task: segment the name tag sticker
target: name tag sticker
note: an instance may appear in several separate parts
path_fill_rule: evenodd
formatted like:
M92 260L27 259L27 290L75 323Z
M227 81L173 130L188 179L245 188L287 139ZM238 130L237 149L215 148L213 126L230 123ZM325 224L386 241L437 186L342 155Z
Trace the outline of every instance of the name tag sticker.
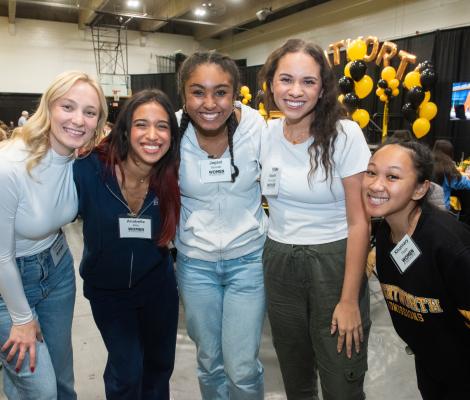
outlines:
M405 235L397 244L390 253L392 259L402 275L414 262L421 254L420 250L414 242L409 235Z
M279 192L280 174L281 170L277 167L273 167L262 175L262 183L261 181L262 189L262 194L266 196L277 196Z
M141 217L137 218L127 216L123 217L119 217L119 224L120 238L130 238L151 239L151 218L147 217Z
M203 183L224 182L231 181L231 167L229 158L221 158L217 159L211 159L203 160L199 161L200 169L200 173L201 179Z
M58 237L53 244L50 249L50 253L54 264L56 267L66 252L68 248L68 246L63 233L60 233Z

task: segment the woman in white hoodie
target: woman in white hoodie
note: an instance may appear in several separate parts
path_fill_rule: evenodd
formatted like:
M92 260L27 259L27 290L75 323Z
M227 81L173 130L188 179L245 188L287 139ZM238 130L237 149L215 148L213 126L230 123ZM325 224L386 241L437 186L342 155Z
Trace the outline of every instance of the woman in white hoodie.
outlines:
M214 52L200 52L192 55L182 64L178 76L179 89L184 105L180 113L181 157L179 174L182 206L176 241L177 254L177 278L184 305L188 333L197 345L198 375L202 399L264 399L263 368L258 358L265 308L265 298L261 258L267 224L261 205L261 193L258 179L260 174L259 159L261 130L264 122L258 112L235 101L239 85L239 73L235 62L227 56Z

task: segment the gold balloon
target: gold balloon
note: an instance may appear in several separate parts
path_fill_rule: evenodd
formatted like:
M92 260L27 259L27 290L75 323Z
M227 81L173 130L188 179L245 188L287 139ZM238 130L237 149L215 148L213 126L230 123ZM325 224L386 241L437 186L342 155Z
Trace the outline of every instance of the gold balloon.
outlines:
M347 49L347 53L348 59L353 60L362 60L365 55L366 55L367 51L367 47L366 42L360 39L353 40Z
M387 81L388 82L395 78L396 76L396 72L394 68L390 66L388 66L384 68L381 73L381 78Z
M381 100L379 101L386 102L388 101L388 96L386 94L381 94L383 95L380 95L379 99Z
M431 102L425 102L420 106L419 111L419 116L420 118L424 118L428 120L431 120L436 116L437 112L437 106L435 103Z
M266 92L267 90L267 84L265 80L262 84L262 88L263 92Z
M380 97L381 96L385 94L384 91L384 89L379 87L378 89L377 87L376 94L376 95Z
M246 93L244 97L249 101L252 99L252 95L250 93Z
M420 73L416 71L411 71L406 74L403 84L403 86L409 90L414 87L417 86L421 86L420 79Z
M412 129L415 135L418 139L424 136L429 132L430 128L430 123L428 119L424 118L417 118L414 122L412 126Z
M344 94L340 94L338 97L338 101L342 104L343 104L344 98Z
M350 69L350 67L352 63L352 61L348 62L345 66L344 71L344 75L350 78L351 78Z
M375 36L368 36L365 40L366 45L367 47L371 44L372 44L372 48L370 53L365 55L363 58L364 61L367 62L373 61L376 57L378 52L379 46L379 41L377 37Z
M242 101L243 104L246 105L248 104L248 100L245 98L243 98Z
M346 46L344 40L341 40L330 44L328 48L333 51L333 61L334 65L339 65L340 63L340 49Z
M401 80L408 64L410 63L415 64L416 62L416 55L407 52L403 50L400 50L398 54L398 55L400 59L401 60L397 70L397 79Z
M248 86L241 86L240 90L240 94L243 96L244 96L250 92L250 90Z
M387 41L383 43L381 48L378 53L376 60L376 63L379 67L383 59L383 65L386 67L390 65L390 61L397 53L397 46L395 43Z
M397 88L399 87L399 83L400 83L398 79L395 78L388 81L389 88L390 87L392 90Z
M369 112L364 109L357 109L352 115L352 119L359 124L360 127L363 128L369 123L370 119Z
M370 76L366 75L364 75L360 80L354 83L356 95L361 99L362 99L369 95L372 90L373 86L373 82Z
M396 88L392 90L392 96L396 97L397 96L399 95L399 90L400 89Z
M430 91L426 91L425 93L425 97L422 103L428 102L430 99L431 95Z

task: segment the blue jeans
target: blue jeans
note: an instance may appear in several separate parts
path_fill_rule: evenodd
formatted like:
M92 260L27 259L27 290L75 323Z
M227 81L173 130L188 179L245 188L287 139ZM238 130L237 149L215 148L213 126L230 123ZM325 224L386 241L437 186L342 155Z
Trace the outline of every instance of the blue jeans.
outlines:
M203 399L212 400L262 400L264 396L263 369L258 357L265 311L265 297L261 259L262 249L253 253L236 259L210 262L190 258L178 252L177 257L177 279L184 306L188 334L197 346L198 375L200 388Z
M37 359L35 372L31 372L29 368L29 353L27 354L19 373L15 372L16 357L10 363L6 362L6 353L0 352L0 359L4 367L4 390L8 399L61 400L73 400L77 398L74 388L73 361L71 337L71 330L76 288L73 260L69 249L55 266L51 256L49 250L30 256L17 258L16 262L20 272L26 297L34 315L38 320L44 337L44 342L36 342ZM9 336L12 324L11 318L4 302L0 296L0 344L5 343Z

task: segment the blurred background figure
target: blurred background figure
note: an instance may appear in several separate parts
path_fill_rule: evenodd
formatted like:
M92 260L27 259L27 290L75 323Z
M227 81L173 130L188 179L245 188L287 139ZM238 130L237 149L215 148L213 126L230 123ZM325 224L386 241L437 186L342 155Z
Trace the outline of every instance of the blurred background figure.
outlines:
M25 111L22 111L21 115L18 121L18 127L22 127L26 122L29 116L29 115L28 111L24 110Z

